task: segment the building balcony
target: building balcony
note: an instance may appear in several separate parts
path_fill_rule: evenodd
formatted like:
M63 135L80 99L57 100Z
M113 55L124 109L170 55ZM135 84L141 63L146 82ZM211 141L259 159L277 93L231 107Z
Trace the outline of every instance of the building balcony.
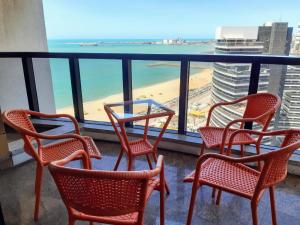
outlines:
M23 87L29 110L44 111L51 103L43 100L47 99L43 90L46 86L41 87L41 80L37 79L38 72L37 67L39 60L58 59L63 59L68 62L70 79L70 89L66 88L71 94L72 103L71 112L76 118L80 124L82 133L92 137L97 143L103 154L103 159L99 161L94 161L95 168L112 170L112 162L116 158L120 147L116 136L110 123L103 117L92 119L89 114L85 111L87 102L83 98L85 88L81 78L82 74L82 60L116 60L121 64L120 71L120 92L122 92L122 100L133 100L140 96L135 95L134 82L132 68L135 61L146 61L173 62L178 64L179 75L178 86L178 92L171 101L163 102L163 96L157 95L156 100L171 107L176 114L159 147L159 153L166 156L166 176L171 188L171 194L166 200L166 224L185 224L191 188L190 184L182 184L182 178L194 169L202 141L195 129L205 123L208 110L211 105L211 82L200 88L191 88L189 82L193 77L190 72L192 68L191 64L195 62L250 64L249 83L242 95L249 95L260 91L260 68L262 64L300 65L300 60L296 57L254 55L213 55L149 54L115 54L93 53L56 53L26 52L5 52L0 54L0 60L17 60L24 80ZM34 203L34 196L30 190L33 190L34 180L34 163L30 157L24 153L22 142L17 134L7 128L7 133L9 144L9 153L13 168L2 171L0 177L1 189L10 191L0 191L0 198L7 224L33 224L32 211ZM210 198L210 188L204 188L198 193L203 202L195 207L197 212L194 217L194 224L248 224L251 217L248 205L244 204L244 200L225 194L220 207L213 204ZM289 175L286 182L279 186L278 191L277 205L278 219L281 224L295 224L300 218L298 214L300 195L299 189L300 181L298 177L300 173L300 154L296 150L289 163ZM67 214L59 197L53 182L46 171L42 204L40 224L65 224L67 220ZM33 118L34 123L40 131L53 134L71 132L73 129L69 122L62 120L56 120ZM159 219L157 200L159 196L155 195L148 206L146 213L145 224L156 224ZM268 200L266 195L260 205L260 224L270 224L269 208L264 206ZM141 124L129 124L126 128L130 136L141 136L143 132ZM160 129L159 123L153 123L150 132L150 138L157 136ZM269 152L277 148L277 146L262 144L262 152ZM138 159L135 169L144 169L145 159ZM246 147L246 154L250 155L254 153L254 146L250 145ZM202 112L203 116L192 116L191 110ZM227 110L225 114L232 116L232 110ZM104 114L104 110L99 110L98 114ZM214 101L220 100L223 96L219 96ZM234 148L234 153L238 153L238 148ZM125 161L120 167L125 168Z

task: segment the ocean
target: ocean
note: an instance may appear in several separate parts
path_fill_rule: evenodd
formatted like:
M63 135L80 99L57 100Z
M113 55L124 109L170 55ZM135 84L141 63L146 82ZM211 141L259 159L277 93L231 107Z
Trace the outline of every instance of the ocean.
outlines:
M103 40L85 39L83 40L48 40L48 46L49 52L75 52L98 53L140 53L173 54L200 54L212 52L214 47L212 44L191 45L174 45L152 44L139 44L139 42L161 41L153 39L107 39ZM80 69L83 98L84 102L99 99L122 92L122 65L120 60L109 60L87 59L82 59L80 62ZM133 88L143 87L170 80L179 78L180 70L180 63L174 62L142 61L132 61L133 84ZM68 59L50 59L50 63L55 103L57 109L72 105L72 97ZM205 68L212 66L206 63L192 63L190 73L193 74L198 72ZM104 42L96 46L80 46L79 43L96 43L94 42ZM206 41L202 39L193 41Z

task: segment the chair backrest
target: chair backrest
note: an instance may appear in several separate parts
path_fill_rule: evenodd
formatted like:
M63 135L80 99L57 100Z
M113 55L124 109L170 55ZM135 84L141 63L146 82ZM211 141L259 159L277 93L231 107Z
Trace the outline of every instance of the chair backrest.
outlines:
M277 109L279 108L281 101L279 97L270 93L257 93L259 94L255 94L247 96L247 102L243 117L244 118L253 118L264 115L264 116L259 119L255 122L262 125L265 129L269 124L271 120Z
M34 137L28 135L26 131L27 130L31 132L36 132L36 130L33 125L30 119L29 120L30 114L28 110L18 109L13 109L15 110L10 110L3 112L3 118L5 123L14 129L21 134L23 139L24 139L25 145L24 150L30 155L34 157L35 157L36 154L31 151L34 151L34 147L32 146L31 142L34 138L39 144L39 140Z
M147 185L150 178L159 174L160 170L157 169L148 171L96 171L81 169L68 168L50 163L49 169L56 183L62 198L66 206L69 210L74 209L86 214L96 216L117 216L135 212L139 212L142 217L145 207L146 201Z
M264 165L260 182L262 188L268 187L276 184L280 182L286 178L287 172L288 161L294 151L300 148L300 130L287 130L287 132L285 136L281 146L279 150L276 150L265 155Z
M32 123L29 118L30 115L28 114L27 110L17 109L13 110L10 110L6 111L3 113L4 121L10 126L19 132L23 134L24 132L21 130L25 129L31 131L36 132L36 131Z

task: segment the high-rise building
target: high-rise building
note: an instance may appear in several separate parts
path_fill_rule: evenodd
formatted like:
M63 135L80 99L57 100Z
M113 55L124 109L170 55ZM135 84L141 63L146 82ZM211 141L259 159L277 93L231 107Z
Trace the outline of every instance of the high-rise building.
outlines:
M292 36L292 28L289 28L287 23L268 23L263 26L257 27L221 27L216 30L216 38L215 53L222 54L265 54L288 55ZM251 64L221 63L215 63L212 84L212 103L214 104L223 101L230 101L248 94ZM267 91L278 94L282 97L284 80L286 72L286 66L282 66L262 65L261 68L258 92L265 92ZM212 123L216 126L223 126L235 118L240 117L243 112L243 108L240 104L238 108L228 107L219 107L215 109L215 112L212 116Z
M237 98L247 95L248 91L251 67L251 64L223 63L215 63L214 68L212 86L212 103L214 104L223 101L231 101ZM264 49L264 43L257 40L258 32L258 27L219 27L216 32L216 36L215 53L222 54L262 54ZM231 107L217 107L212 117L212 123L216 126L223 126L236 117L241 116L242 111ZM263 82L260 82L260 85L259 89L266 89L268 78L268 74L266 70L262 75Z
M299 22L297 29L298 27L298 30L295 34L293 44L293 53L296 54L300 54L300 24Z
M293 128L300 128L300 73L300 67L298 66L288 66L288 68L285 81L283 97L282 101L282 105L278 127L282 129Z
M287 66L287 71L284 86L283 96L281 109L279 122L278 127L282 129L293 128L300 129L300 66ZM300 23L298 29L294 37L292 54L299 55L300 53Z

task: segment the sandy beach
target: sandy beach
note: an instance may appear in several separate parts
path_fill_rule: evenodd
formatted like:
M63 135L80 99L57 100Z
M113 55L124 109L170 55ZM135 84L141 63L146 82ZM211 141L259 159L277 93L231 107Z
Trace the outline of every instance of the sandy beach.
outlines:
M174 98L179 96L179 79L176 79L145 87L134 89L133 94L133 99L142 99L151 98L161 103L163 103L173 99ZM103 107L104 103L110 103L123 101L123 93L119 93L101 99L90 101L84 103L84 109L85 119L89 120L108 121L108 119ZM205 69L200 72L192 75L190 78L189 89L195 89L203 87L209 84L212 80L212 69ZM63 113L74 114L73 107L66 107L57 110L58 113Z

